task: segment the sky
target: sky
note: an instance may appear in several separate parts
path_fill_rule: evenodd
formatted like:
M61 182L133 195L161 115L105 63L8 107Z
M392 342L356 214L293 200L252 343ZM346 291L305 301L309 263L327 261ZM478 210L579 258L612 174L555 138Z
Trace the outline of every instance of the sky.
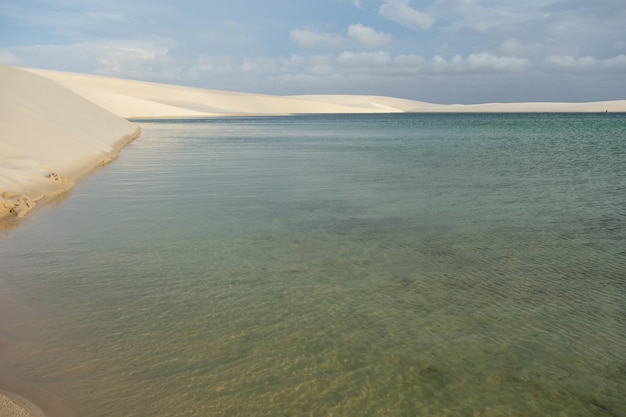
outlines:
M531 101L593 101L626 99L626 0L195 0L0 0L0 64L71 71L206 88L281 95L308 94L352 94L383 95L444 104Z

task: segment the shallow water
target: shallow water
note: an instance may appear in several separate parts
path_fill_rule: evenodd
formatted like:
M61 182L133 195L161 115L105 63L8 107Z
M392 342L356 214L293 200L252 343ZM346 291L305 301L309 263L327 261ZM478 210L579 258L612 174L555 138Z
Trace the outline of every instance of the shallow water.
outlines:
M0 301L18 301L3 318L6 339L21 346L11 371L62 398L79 416L405 416L538 416L626 416L626 114L583 115L402 115L265 117L141 123L144 135L125 149L118 161L82 182L66 201L38 212L0 239Z

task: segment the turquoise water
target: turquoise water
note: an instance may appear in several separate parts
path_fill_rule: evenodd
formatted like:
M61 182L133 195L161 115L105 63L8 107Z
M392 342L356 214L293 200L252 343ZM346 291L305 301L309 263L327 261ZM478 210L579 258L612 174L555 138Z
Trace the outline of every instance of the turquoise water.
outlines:
M626 406L626 114L402 115L262 117L158 122L139 121L144 135L125 149L118 160L80 183L68 199L36 213L0 239L0 300L5 302L4 331L6 343L21 346L8 365L14 374L61 399L80 416L625 416Z

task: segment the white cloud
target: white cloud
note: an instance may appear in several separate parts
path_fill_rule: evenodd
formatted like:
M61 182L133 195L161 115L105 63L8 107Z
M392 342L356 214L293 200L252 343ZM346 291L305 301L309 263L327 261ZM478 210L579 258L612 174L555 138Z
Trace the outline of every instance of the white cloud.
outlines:
M334 54L298 54L282 56L262 56L200 55L181 64L171 58L165 49L149 48L145 44L137 43L132 45L115 45L108 55L109 62L103 63L85 55L87 49L96 45L76 45L73 51L74 57L83 56L84 72L112 74L119 68L112 64L127 59L134 61L134 67L124 67L123 77L150 79L154 81L191 84L208 88L276 94L310 94L326 92L392 95L429 101L448 102L490 101L523 99L528 100L558 100L548 88L559 81L564 85L575 82L580 84L579 72L571 71L575 80L563 75L567 68L585 65L584 80L594 77L609 85L605 73L589 71L594 65L613 69L614 78L621 76L617 69L626 67L626 56L619 56L606 60L553 56L551 66L561 65L555 70L542 60L536 61L533 67L530 60L513 56L503 56L486 52L464 55L424 57L416 54L393 54L383 51L346 51ZM523 81L530 78L543 86L542 90L515 89L502 92L505 85L528 85ZM55 54L70 57L68 50L54 49L29 52L38 56ZM469 85L479 95L469 99L466 92ZM608 91L606 87L595 99L599 99ZM10 51L21 59L23 55Z
M468 45L485 50L496 51L503 55L523 56L538 62L551 55L558 55L579 57L587 55L608 56L626 52L619 47L624 38L624 22L626 18L626 8L623 1L613 0L591 2L587 1L549 0L505 1L479 0L435 0L429 11L441 24L438 28L441 42L453 45L457 53L465 53Z
M219 8L200 2L96 0L3 1L0 13L9 31L0 42L0 63L104 74L209 87L261 92L277 92L325 89L330 85L355 92L383 91L392 84L398 87L386 91L421 98L425 88L460 101L491 99L582 99L622 98L626 93L626 42L624 34L626 11L623 0L584 1L580 0L323 0L311 2L299 13L283 0L268 0L260 6L252 2L242 9L243 1L224 2Z
M380 47L389 44L393 39L392 35L385 33L375 31L373 28L368 27L361 24L354 24L349 26L348 31L348 37L358 41L359 42L368 47Z
M385 77L390 76L439 75L455 75L500 74L519 73L530 67L531 63L526 59L513 57L493 55L485 52L466 56L456 55L448 60L438 55L428 60L420 55L408 54L393 55L384 51L359 52L345 51L337 55L319 55L314 57L302 56L294 56L289 59L284 59L277 63L276 67L291 74L302 72L309 75L320 74L375 76ZM315 71L310 70L315 67Z
M347 52L340 53L336 60L337 64L341 67L362 68L370 70L374 67L380 67L390 62L390 55L386 52L381 51L375 52Z
M426 30L431 28L434 22L434 18L427 14L412 8L409 4L411 0L385 0L379 10L380 14L384 17L395 22L412 29L419 29Z
M167 72L169 80L176 78L172 72L175 66L169 52L176 44L173 40L166 38L152 38L139 40L107 40L59 45L45 45L23 46L10 48L10 52L17 56L25 66L91 73L135 78L154 79L156 73L163 77Z
M329 46L337 48L344 47L350 44L351 41L356 41L367 47L376 48L383 46L391 42L393 38L391 35L377 31L372 28L359 24L353 24L348 27L347 36L331 33L319 32L308 30L292 30L290 34L291 40L299 46L306 48L311 48L321 46Z
M426 72L433 74L486 74L509 73L515 73L520 72L530 67L531 63L529 60L515 57L498 56L485 52L475 54L471 54L465 58L460 55L453 56L449 61L438 55L436 56L426 64Z
M325 45L337 47L347 44L348 40L343 36L335 34L318 32L307 30L292 30L290 34L292 41L301 47L310 48L320 45Z
M466 62L469 69L473 71L486 73L501 72L517 72L522 71L530 66L530 60L508 56L496 56L485 52L477 54L472 54L467 57Z
M626 72L626 55L620 55L606 59L599 59L589 56L581 57L553 55L546 58L546 64L549 68L556 69L563 72L582 73L605 72Z

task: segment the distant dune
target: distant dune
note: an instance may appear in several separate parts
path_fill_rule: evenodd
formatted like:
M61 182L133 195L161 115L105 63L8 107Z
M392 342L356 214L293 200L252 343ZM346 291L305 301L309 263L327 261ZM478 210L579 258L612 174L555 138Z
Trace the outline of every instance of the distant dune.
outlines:
M381 112L390 111L428 113L436 112L441 113L465 113L492 112L512 113L535 112L626 112L626 100L607 101L580 103L536 102L505 103L465 104L457 104L445 105L381 96L370 96L320 95L302 95L300 96L293 96L301 99L340 104L370 109L377 109Z
M287 97L234 92L177 86L88 75L67 73L43 70L28 70L34 73L56 81L81 96L106 109L122 117L129 118L199 117L234 115L267 115L329 113L377 113L390 111L377 108L295 97Z
M605 112L626 112L626 100L585 103L498 103L463 105L443 105L391 97L364 95L315 95L277 96L185 87L89 75L42 70L28 70L58 82L81 96L122 117L129 118L198 117L253 114L260 115L325 113L384 113L407 112Z

